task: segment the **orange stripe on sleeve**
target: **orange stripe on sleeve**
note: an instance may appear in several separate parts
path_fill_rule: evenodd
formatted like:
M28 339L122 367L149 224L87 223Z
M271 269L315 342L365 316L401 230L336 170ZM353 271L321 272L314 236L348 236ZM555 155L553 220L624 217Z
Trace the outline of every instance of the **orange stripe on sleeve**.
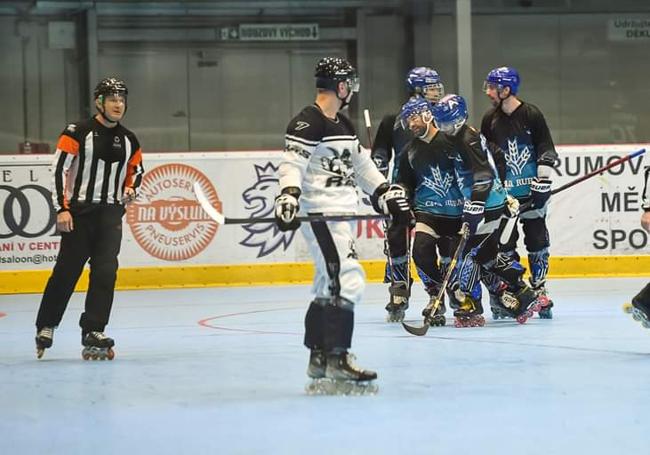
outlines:
M134 176L138 167L142 161L142 153L140 148L138 148L128 161L127 171L125 178L125 187L133 187L134 181Z
M76 140L69 136L65 135L61 135L57 144L57 148L65 152L73 155L77 155L79 151L79 144Z

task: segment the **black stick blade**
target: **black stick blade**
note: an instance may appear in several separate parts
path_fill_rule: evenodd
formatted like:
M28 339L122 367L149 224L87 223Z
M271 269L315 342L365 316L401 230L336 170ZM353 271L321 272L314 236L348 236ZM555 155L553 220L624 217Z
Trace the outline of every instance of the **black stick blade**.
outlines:
M413 335L420 336L424 336L427 332L430 326L427 322L426 320L425 323L422 327L419 327L411 326L403 322L402 323L403 328L409 333Z

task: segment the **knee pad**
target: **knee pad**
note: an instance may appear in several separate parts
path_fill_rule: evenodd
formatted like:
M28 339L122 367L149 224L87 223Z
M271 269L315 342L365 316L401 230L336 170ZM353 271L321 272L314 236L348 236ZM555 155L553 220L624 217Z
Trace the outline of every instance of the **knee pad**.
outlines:
M484 266L488 271L493 273L507 284L516 288L518 287L525 270L521 264L506 254L499 253L496 259L484 265Z
M547 247L542 250L528 254L529 263L531 274L531 285L536 288L544 284L549 266L549 252Z
M497 275L490 271L484 269L482 272L481 280L488 290L489 294L497 294L500 290L502 281Z

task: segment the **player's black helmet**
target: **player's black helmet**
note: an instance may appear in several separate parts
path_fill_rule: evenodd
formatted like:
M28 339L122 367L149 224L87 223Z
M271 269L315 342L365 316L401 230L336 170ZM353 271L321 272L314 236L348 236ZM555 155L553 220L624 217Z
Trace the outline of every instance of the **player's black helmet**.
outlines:
M339 82L348 82L351 91L357 92L359 87L356 69L346 60L338 57L325 57L318 62L315 69L316 85L317 88L336 91L336 88Z
M126 97L128 94L128 90L123 80L112 77L110 77L101 80L95 88L94 93L94 98L97 99L102 96L118 95Z

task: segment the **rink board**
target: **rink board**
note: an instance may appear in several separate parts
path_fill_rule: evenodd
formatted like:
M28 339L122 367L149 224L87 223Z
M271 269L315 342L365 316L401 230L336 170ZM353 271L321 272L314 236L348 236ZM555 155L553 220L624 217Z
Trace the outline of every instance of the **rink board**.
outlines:
M172 154L149 154L145 152L145 176L138 200L128 208L124 223L118 287L124 289L165 287L266 284L308 282L313 274L306 245L300 234L278 232L273 224L218 226L201 209L192 190L192 183L198 180L214 205L229 217L253 217L272 216L273 200L278 191L277 166L281 157L281 151L221 152ZM644 168L650 161L641 157L618 166L553 197L548 218L552 252L551 275L558 277L595 276L644 276L650 268L646 255L650 242L650 235L639 226L640 207ZM0 204L4 214L0 229L0 293L40 292L56 258L60 238L54 232L55 217L51 203L51 156L36 155L0 156ZM625 145L561 146L552 184L557 187L631 152L650 147L650 143ZM379 280L383 272L383 234L380 222L371 220L355 223L357 238L356 247L371 280ZM366 197L360 195L360 214L373 212ZM80 289L85 288L85 277L80 284Z

